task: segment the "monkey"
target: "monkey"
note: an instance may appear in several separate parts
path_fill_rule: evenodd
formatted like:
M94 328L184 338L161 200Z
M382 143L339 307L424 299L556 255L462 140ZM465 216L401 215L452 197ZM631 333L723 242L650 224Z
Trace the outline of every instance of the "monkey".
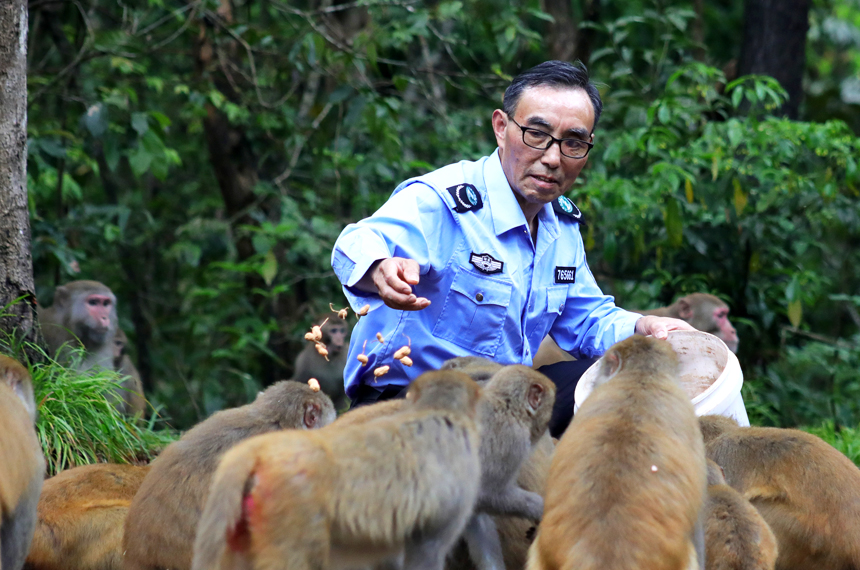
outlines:
M774 570L777 557L777 542L770 528L755 508L735 490L727 485L719 466L711 460L707 460L707 475L708 487L703 516L706 552L706 570Z
M124 379L116 391L116 398L117 408L126 415L144 417L146 410L146 401L143 395L143 384L139 373L126 351L128 339L123 330L118 328L113 343L113 367Z
M730 427L706 445L707 456L722 468L726 482L754 506L770 527L777 540L778 552L776 567L780 570L822 569L835 570L854 570L860 566L860 470L844 455L818 437L798 430L763 427Z
M123 535L124 569L129 570L167 568L178 570L190 568L196 527L218 462L225 451L240 441L259 434L277 430L320 428L334 421L336 412L330 398L323 393L315 391L306 384L290 381L281 381L270 386L250 404L237 408L220 411L191 429L158 456L131 504Z
M739 345L739 338L736 330L728 318L729 308L727 304L714 295L703 293L694 293L680 298L671 305L664 307L648 310L636 310L632 311L646 315L664 316L682 319L698 330L713 334L722 340L732 352L737 353ZM536 369L558 362L575 360L570 354L560 348L551 337L547 336L543 340L534 357L532 367Z
M445 370L450 369L454 369L462 371L469 375L472 379L480 384L487 381L497 372L504 367L500 364L482 357L470 356L456 357L445 361L440 369Z
M705 415L698 418L700 429L702 433L704 442L706 445L711 441L726 432L740 427L736 420L730 417L719 415Z
M31 378L27 369L16 360L0 354L0 567L4 570L21 570L30 545L36 522L36 511L45 471L45 463L40 443L35 430L36 409Z
M342 410L349 404L345 394L343 373L346 363L348 344L348 328L345 321L329 318L328 322L320 329L323 335L322 342L328 351L327 358L319 354L315 344L308 343L299 354L296 360L293 380L304 383L311 378L315 378L319 381L321 388L332 400L337 410ZM328 316L322 316L318 322L323 322Z
M479 437L475 419L480 387L466 375L456 370L426 372L411 383L406 397L410 404L405 411L352 426L332 425L317 431L288 431L262 435L241 443L226 453L217 470L195 540L193 569L259 568L299 570L317 568L341 569L376 565L433 570L441 570L448 550L467 524L478 496L480 474Z
M703 441L692 404L679 384L678 358L667 341L636 335L613 345L602 358L596 388L582 406L557 445L548 477L544 516L528 555L527 570L577 569L654 570L691 568L703 564L704 548L699 516L706 492L706 470Z
M145 466L106 464L93 464L68 469L45 481L38 505L38 521L24 570L120 570L122 566L122 541L123 525L133 498L151 467Z
M703 293L693 293L680 298L667 307L643 311L634 311L646 315L652 315L678 318L684 320L698 330L713 334L722 340L732 352L737 353L739 340L736 330L728 318L729 308L727 304L714 295Z
M546 428L554 405L555 385L543 375L522 365L502 366L479 357L461 357L446 361L441 370L454 370L468 374L474 381L486 377L487 370L496 372L490 378L479 382L483 387L478 406L478 423L480 430L481 484L475 514L468 524L464 535L468 554L456 550L447 567L468 567L470 559L479 569L504 567L503 558L512 559L517 555L499 543L497 527L503 527L507 535L520 536L525 540L530 525L540 521L544 504L540 493L519 486L518 474L540 442L544 454L538 454L538 460L545 454L546 442L554 449ZM402 400L390 400L349 411L334 423L341 426L362 424L375 418L408 410L409 402ZM537 467L526 473L527 482L541 477L533 472ZM520 517L518 524L507 524L511 517ZM520 557L524 559L527 545L521 549ZM497 515L496 521L489 515Z
M97 366L113 369L113 359L115 352L114 338L117 332L118 324L116 309L116 297L110 289L100 282L81 280L70 282L55 289L53 305L39 312L39 320L45 340L52 355L61 360L67 360L70 349L82 346L86 352L83 360L75 366L80 371L85 371Z

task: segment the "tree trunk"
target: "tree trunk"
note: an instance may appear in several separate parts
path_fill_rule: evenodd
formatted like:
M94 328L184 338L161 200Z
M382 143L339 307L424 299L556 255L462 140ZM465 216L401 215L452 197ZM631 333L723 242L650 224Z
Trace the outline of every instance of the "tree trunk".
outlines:
M551 15L555 21L549 25L548 36L549 59L565 61L569 61L573 58L577 45L577 27L573 17L571 0L543 0L543 11Z
M35 325L35 301L28 205L26 182L27 138L27 100L26 67L28 16L26 0L8 0L0 4L0 83L3 87L0 91L0 304L3 308L0 318L0 331L14 335L15 339L40 343L39 329ZM24 352L30 360L39 359L38 352L25 345Z
M596 37L596 30L593 28L586 27L579 30L576 40L575 57L584 64L588 66ZM601 0L582 0L582 22L600 22L601 14Z
M797 119L802 95L802 80L805 68L805 51L806 37L809 25L808 18L811 0L745 0L744 30L738 69L739 75L756 74L768 75L774 78L788 91L789 99L780 112L792 119Z

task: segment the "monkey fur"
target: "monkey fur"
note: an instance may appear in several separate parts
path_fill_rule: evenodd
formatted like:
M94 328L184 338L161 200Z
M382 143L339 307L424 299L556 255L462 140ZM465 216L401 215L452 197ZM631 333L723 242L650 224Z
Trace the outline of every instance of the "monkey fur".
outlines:
M212 477L224 452L240 441L256 435L278 430L295 430L319 428L334 421L336 414L331 400L323 392L315 392L306 384L290 381L281 381L269 387L250 404L238 408L220 411L190 430L178 441L168 446L153 463L130 507L123 536L125 570L154 570L160 568L183 570L191 567L194 538L199 517L205 503Z
M45 470L45 464L40 444L34 428L36 408L30 374L19 362L0 354L0 567L4 570L21 570L30 546L36 522L36 511Z
M548 479L544 517L528 556L528 570L679 570L698 567L704 560L704 547L699 517L706 490L706 470L703 441L692 405L678 382L678 358L667 341L636 335L612 346L603 357L596 388L581 407L556 447Z
M708 490L703 518L704 522L706 553L706 570L774 570L777 557L777 542L770 528L755 508L736 491L727 485L719 465L708 459Z
M722 468L726 482L754 506L773 531L778 547L777 570L856 570L860 565L860 470L843 454L816 436L798 430L763 427L734 427L727 425L725 431L707 443L706 456Z
M107 464L92 464L68 469L45 481L38 505L38 520L32 544L25 566L25 570L121 570L123 556L122 541L123 525L132 501L150 467L142 466Z
M442 570L446 554L467 523L478 496L480 473L479 441L475 417L480 387L465 374L455 371L437 371L424 373L411 384L407 397L411 403L404 411L359 425L341 426L336 423L319 431L283 432L255 437L230 450L220 464L197 532L193 570L239 568L303 570L325 568L335 570L381 564L420 570Z

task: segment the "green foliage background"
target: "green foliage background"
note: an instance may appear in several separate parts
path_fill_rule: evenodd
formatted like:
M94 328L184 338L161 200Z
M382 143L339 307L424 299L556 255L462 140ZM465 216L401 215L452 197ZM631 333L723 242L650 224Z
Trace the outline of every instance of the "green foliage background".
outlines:
M33 226L33 252L40 303L49 306L54 285L79 277L102 280L118 294L123 327L144 358L150 398L178 427L186 427L223 406L247 402L263 384L288 376L305 327L331 302L342 306L343 298L329 265L331 247L343 225L374 212L400 180L456 160L477 158L495 149L488 120L512 74L546 59L549 16L537 0L413 0L304 3L271 0L235 1L230 15L217 0L112 2L91 0L31 12L28 181ZM858 334L860 213L858 209L860 102L853 81L860 66L860 25L856 0L820 1L813 8L805 121L794 122L771 115L785 96L776 82L762 76L727 80L722 69L737 54L742 2L710 2L704 13L705 46L692 43L690 28L696 16L686 1L604 2L599 20L580 21L580 31L593 37L589 67L606 103L588 165L570 196L590 218L586 236L590 264L599 281L625 307L646 308L665 304L685 292L711 291L728 300L742 340L740 356L747 382L745 396L755 421L776 425L830 425L834 433L859 423ZM253 201L236 210L224 202L207 139L208 119L225 118L234 152L228 161L254 165Z

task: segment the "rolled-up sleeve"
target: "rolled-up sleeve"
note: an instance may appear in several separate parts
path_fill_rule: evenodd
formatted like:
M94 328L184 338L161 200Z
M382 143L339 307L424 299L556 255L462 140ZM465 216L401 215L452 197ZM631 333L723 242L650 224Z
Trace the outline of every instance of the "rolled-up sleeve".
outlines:
M332 268L340 281L349 302L354 309L370 303L371 308L383 303L377 294L360 290L354 286L366 273L374 262L392 257L402 257L416 261L420 267L420 274L425 275L429 271L431 263L428 241L428 231L433 234L447 212L447 208L432 188L420 182L408 181L399 187L388 201L370 217L347 226L336 240L332 255Z

